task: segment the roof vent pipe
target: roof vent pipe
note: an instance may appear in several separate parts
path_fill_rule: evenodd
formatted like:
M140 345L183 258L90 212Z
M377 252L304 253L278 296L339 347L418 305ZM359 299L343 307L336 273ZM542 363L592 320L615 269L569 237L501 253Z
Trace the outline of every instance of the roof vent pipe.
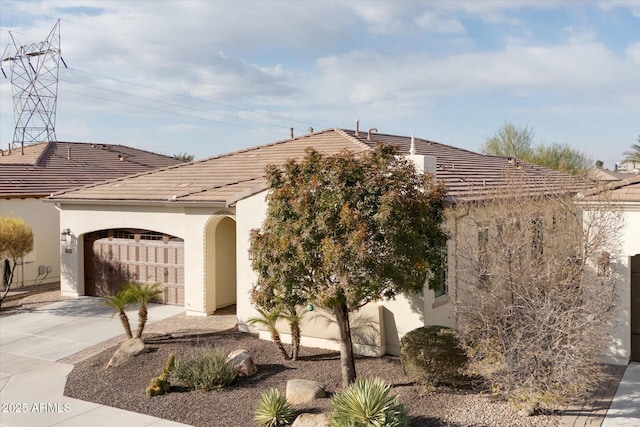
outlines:
M415 139L413 134L412 133L410 149L409 151L410 155L415 155Z
M371 133L372 131L377 132L378 132L378 129L376 128L371 128L368 130L367 139L367 140L371 141Z
M292 126L290 129L290 136L292 140L294 137L294 129Z
M309 127L308 129L309 133L313 133L314 130L313 127Z
M359 136L359 119L356 119L356 125L355 136Z
M69 146L67 146L67 160L71 160L71 147Z
M9 143L8 146L8 154L11 154L11 143Z
M24 155L24 141L21 141L21 155Z

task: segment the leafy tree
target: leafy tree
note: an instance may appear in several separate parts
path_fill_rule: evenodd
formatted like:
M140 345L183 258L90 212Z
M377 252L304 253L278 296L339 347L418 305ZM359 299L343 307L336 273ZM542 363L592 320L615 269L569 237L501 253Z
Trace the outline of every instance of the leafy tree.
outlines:
M15 269L19 260L33 250L34 242L33 233L31 228L24 219L8 216L0 216L0 258L9 257L13 263L5 262L5 268L3 280L5 289L0 300L0 305L6 297L13 281Z
M438 272L442 265L443 250L447 237L442 229L444 190L442 184L435 184L432 177L417 174L414 166L405 159L397 156L394 147L379 146L374 149L357 155L347 151L327 157L310 148L302 161L289 160L282 169L270 165L266 170L269 189L267 215L261 230L252 230L251 247L254 268L258 274L257 289L265 294L280 295L297 302L312 303L333 313L338 326L343 386L353 382L356 376L349 319L349 313L375 300L390 298L402 292L421 292L429 272ZM437 274L431 274L430 285L435 285Z
M530 195L531 182L515 180L495 194L484 194L483 204L464 204L455 208L461 223L455 225L457 294L456 308L458 333L477 372L484 375L494 392L513 403L518 409L530 414L539 408L553 409L588 395L601 379L599 356L610 340L609 330L616 301L615 285L621 278L609 262L620 255L618 238L623 223L620 213L610 208L605 200L594 206L578 204L570 194L550 194L537 198Z
M515 125L509 122L505 122L498 130L496 134L486 140L481 148L481 153L506 157L512 157L526 161L525 157L529 155L532 151L534 133L533 129L526 126L522 128Z
M592 162L585 153L575 149L566 144L552 143L548 145L542 144L535 145L533 141L534 133L533 129L527 126L519 127L510 122L506 122L495 135L487 139L480 149L485 154L508 157L513 157L537 165L576 175L583 175L589 170Z
M626 156L624 160L626 162L630 162L634 164L634 168L636 163L640 163L640 135L638 138L638 144L634 144L631 146L631 150L625 151L623 154Z
M179 160L181 160L185 162L190 162L195 159L193 158L196 156L192 155L191 155L185 152L181 152L177 154L172 155L174 156L173 157Z

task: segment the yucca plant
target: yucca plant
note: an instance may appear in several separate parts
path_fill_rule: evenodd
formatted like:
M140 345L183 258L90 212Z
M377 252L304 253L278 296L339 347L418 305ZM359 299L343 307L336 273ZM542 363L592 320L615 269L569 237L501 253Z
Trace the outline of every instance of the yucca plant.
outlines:
M332 409L331 418L331 425L335 427L401 427L409 425L409 418L403 404L399 402L397 396L389 396L390 386L378 377L357 379L356 381L345 388L342 392L335 395L331 402Z
M260 426L269 427L275 427L289 425L294 420L295 413L292 407L287 403L286 399L278 389L274 388L270 388L262 393L259 399L255 412L255 420Z

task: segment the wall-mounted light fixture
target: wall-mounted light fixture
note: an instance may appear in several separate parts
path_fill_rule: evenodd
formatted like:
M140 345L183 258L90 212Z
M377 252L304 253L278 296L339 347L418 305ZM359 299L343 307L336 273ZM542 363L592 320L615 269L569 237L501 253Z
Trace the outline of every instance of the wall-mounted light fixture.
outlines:
M71 253L72 251L70 244L71 244L71 236L72 234L70 229L66 228L65 230L64 228L60 234L60 241L65 243L65 253Z
M63 242L67 242L71 234L71 232L69 228L66 228L65 230L64 228L60 234L61 236L60 241Z

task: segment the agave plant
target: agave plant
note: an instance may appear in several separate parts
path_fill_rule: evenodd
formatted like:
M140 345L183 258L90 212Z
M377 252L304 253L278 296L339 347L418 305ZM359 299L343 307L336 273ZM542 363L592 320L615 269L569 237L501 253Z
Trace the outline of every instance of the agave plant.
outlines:
M286 399L278 389L274 388L270 388L262 393L259 399L257 407L255 411L255 421L260 425L266 427L275 427L289 425L294 419L295 413L292 407L287 403Z
M390 386L378 377L358 379L340 393L335 395L332 401L331 425L337 427L403 427L409 425L409 418L403 404L398 401L397 396L389 396Z

